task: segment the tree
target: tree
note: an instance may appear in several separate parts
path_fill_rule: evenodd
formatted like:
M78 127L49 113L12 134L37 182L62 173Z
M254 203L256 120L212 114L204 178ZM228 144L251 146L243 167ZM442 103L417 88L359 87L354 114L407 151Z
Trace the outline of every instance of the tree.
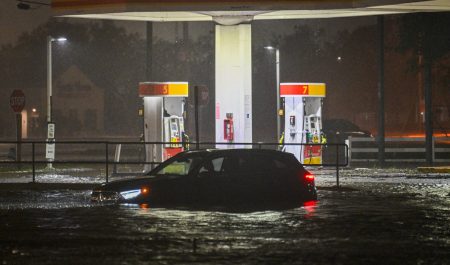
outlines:
M214 121L214 82L215 78L214 67L214 35L212 29L211 31L195 40L189 38L183 39L179 39L174 42L170 42L166 40L158 39L153 43L153 60L152 64L153 74L153 80L146 81L185 81L189 82L190 95L186 100L187 119L186 121L186 130L190 137L194 137L194 104L192 94L195 85L205 85L209 91L209 101L207 105L200 108L200 120L209 122L202 122L200 128L201 141L214 141L215 124Z
M353 122L364 129L372 131L376 129L375 125L377 81L376 68L376 29L374 25L367 24L351 31L347 30L343 30L339 31L333 36L324 41L322 45L323 54L313 63L317 65L317 71L320 76L320 82L326 83L327 87L327 95L324 101L324 119L339 118L349 120Z
M400 42L399 49L404 52L410 50L417 54L423 58L422 62L419 66L419 70L423 70L424 80L425 121L426 135L426 158L428 164L432 164L432 141L433 131L432 98L433 67L437 65L438 61L444 57L449 53L450 41L450 28L447 26L450 21L450 15L447 13L417 13L419 14L405 15L402 19L400 30Z
M145 58L144 41L136 34L130 34L110 21L93 22L87 19L81 23L73 23L68 19L61 19L57 20L51 20L32 31L21 36L15 45L2 46L0 50L0 78L2 82L3 91L13 88L27 88L27 98L45 98L46 76L46 39L48 35L55 37L64 36L69 40L63 45L53 45L53 79L55 80L72 65L76 65L85 74L99 87L104 88L106 97L105 120L105 128L108 134L131 134L138 135L140 131L139 119L136 113L140 102L137 94L138 82L144 80ZM45 111L45 104L43 99L38 105L40 109Z
M404 15L401 19L399 30L399 40L398 51L405 52L412 50L416 54L423 54L432 64L437 62L450 52L450 27L448 27L450 20L450 13L441 12L443 13L417 13Z

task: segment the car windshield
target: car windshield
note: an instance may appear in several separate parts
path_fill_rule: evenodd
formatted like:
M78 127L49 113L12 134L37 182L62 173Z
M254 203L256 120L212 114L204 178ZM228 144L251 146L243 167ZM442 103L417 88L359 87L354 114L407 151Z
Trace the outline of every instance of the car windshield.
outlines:
M191 173L194 168L202 161L203 157L197 154L189 154L191 155L182 156L171 161L170 162L169 160L167 164L162 164L161 166L153 175L159 176L164 175L169 175L186 176Z

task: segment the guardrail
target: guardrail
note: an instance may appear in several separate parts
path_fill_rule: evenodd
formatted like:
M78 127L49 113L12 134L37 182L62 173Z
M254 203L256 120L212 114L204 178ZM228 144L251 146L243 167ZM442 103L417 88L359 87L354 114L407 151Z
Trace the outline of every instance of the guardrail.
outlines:
M11 141L0 141L0 145L9 149L10 146L15 146L21 155L20 159L0 160L0 164L28 164L32 166L32 182L36 182L36 165L49 164L103 164L105 168L105 181L109 182L109 167L114 165L114 171L117 165L157 165L163 162L158 161L146 162L144 146L151 145L172 145L175 143L169 142L145 142L115 141ZM335 158L334 163L306 164L304 165L313 167L320 166L332 166L336 168L336 178L337 186L339 186L339 167L343 167L348 165L348 146L344 144L296 144L286 143L283 145L323 146L324 153L329 153L328 156ZM262 142L250 143L239 143L195 142L184 142L176 144L192 150L199 149L211 149L223 146L230 148L247 148L270 149L278 150L280 147L279 143L266 143ZM120 153L123 145L133 146L137 146L139 152L134 152L134 160L120 161ZM49 160L45 159L45 144L55 144L56 156L64 159ZM80 147L75 145L88 145L89 149ZM89 159L80 160L79 156L84 156ZM71 145L71 148L60 148L66 145ZM75 156L77 159L66 159L71 156Z
M426 162L425 138L421 137L416 137L414 138L385 138L385 144L386 162ZM376 138L371 138L367 137L365 138L349 137L349 139L345 141L349 148L348 157L349 165L353 162L377 162L376 154L378 153L378 150ZM450 162L450 137L432 137L432 162Z

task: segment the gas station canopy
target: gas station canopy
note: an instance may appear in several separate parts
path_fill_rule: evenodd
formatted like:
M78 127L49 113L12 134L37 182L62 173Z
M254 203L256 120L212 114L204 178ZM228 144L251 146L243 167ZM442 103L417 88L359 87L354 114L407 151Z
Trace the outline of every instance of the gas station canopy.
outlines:
M220 24L231 25L254 20L283 19L325 18L342 17L348 17L419 12L437 12L450 11L450 0L417 1L411 0L286 0L279 1L269 0L247 0L243 1L233 0L223 1L201 0L111 0L52 0L52 8L56 16L101 19L144 21L157 21L161 22L174 21L215 21Z
M434 0L428 1L406 0L249 0L137 0L52 0L52 8L55 16L98 19L167 22L172 21L216 21L215 30L215 122L216 142L237 143L249 143L253 141L252 121L253 117L252 102L252 61L251 20L269 20L348 17L395 14L419 12L435 12L450 11L450 0ZM318 136L321 126L322 99L325 95L325 85L317 83L299 83L281 85L281 96L292 98L286 106L286 124L290 124L289 134L285 142L303 143L304 129L314 130ZM182 104L165 104L160 96L174 98L188 91L180 84L143 83L140 86L140 95L144 97L144 102L148 107L144 116L153 117L147 121L146 128L153 128L146 131L146 141L160 141L163 134L161 130L163 113L169 106ZM175 108L169 112L181 117L182 113L175 113ZM317 159L309 158L309 162L319 163ZM300 150L291 150L296 154L304 153ZM169 130L170 126L163 130L165 136ZM154 157L149 152L148 157ZM281 136L277 134L277 139Z

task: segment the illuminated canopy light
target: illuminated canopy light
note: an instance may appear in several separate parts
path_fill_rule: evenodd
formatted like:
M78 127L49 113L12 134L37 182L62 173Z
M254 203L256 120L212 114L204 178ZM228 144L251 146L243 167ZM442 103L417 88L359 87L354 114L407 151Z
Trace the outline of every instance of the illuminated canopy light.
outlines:
M161 1L153 0L142 1L136 0L115 0L105 4L105 1L95 0L52 0L52 8L56 15L72 17L140 21L215 21L220 24L229 25L249 22L253 20L323 18L364 16L388 14L408 13L424 11L429 12L450 11L450 1L446 0L421 1L407 0L391 0L383 1L384 5L379 5L380 1L373 0L361 1L344 0L338 1L326 1L314 2L301 0L293 1L254 0L238 1L181 1L171 0L170 4L162 5Z

